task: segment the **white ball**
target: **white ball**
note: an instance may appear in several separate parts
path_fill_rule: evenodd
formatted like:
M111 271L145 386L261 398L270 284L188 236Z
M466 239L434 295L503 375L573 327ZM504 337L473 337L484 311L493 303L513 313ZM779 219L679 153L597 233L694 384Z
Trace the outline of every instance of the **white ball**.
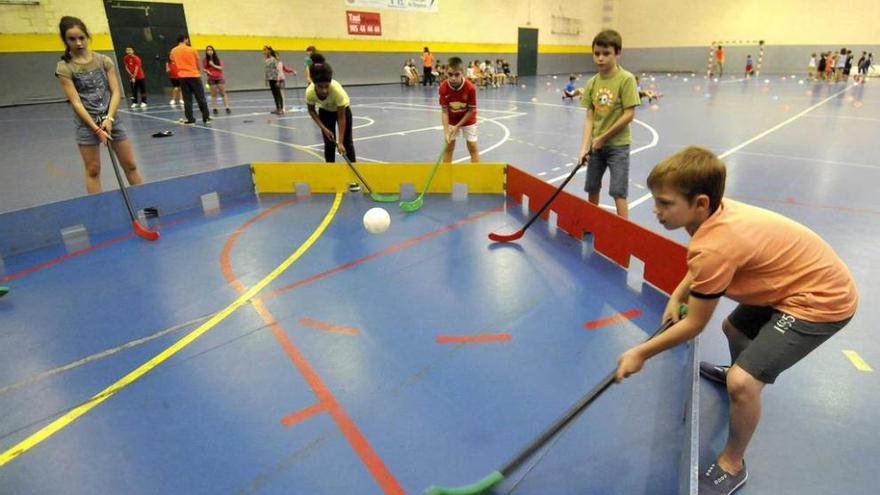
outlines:
M366 230L372 234L381 234L388 230L391 222L391 218L388 212L384 209L380 207L375 207L368 210L363 217L363 223Z

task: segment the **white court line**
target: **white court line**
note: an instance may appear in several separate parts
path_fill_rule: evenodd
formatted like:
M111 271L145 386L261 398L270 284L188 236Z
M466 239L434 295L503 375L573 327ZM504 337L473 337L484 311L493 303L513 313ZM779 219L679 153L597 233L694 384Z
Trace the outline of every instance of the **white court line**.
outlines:
M302 151L318 158L323 161L323 156L304 146L263 137L250 135L233 131L201 125L188 126L203 129L210 131L223 133L253 139L260 141L278 144ZM178 125L182 125L175 120L168 119L143 113L136 113L120 109L116 111L129 115L152 119Z
M659 135L655 129L649 125L635 118L633 122L642 126L649 130L652 135L652 139L650 143L630 151L630 156L634 155L650 148L657 146L659 139ZM564 174L546 181L550 183L560 182L570 174ZM586 167L582 167L577 173L578 174L584 173L586 171Z
M726 151L719 155L719 159L723 159L735 153L741 149L770 134L802 117L808 113L843 93L851 89L856 86L849 86L829 96L788 119L760 133L738 145ZM637 206L651 198L653 194L647 193L634 201L629 203L629 209L633 208Z
M439 104L435 105L425 105L413 103L405 102L398 102L391 101L382 103L386 105L404 106L427 109L440 110ZM506 113L510 114L521 113L516 111L504 110L499 110L484 108L478 106L478 111L482 112L486 111L498 113Z
M365 116L353 116L353 119L357 119L366 120L368 123L357 125L352 127L353 130L368 127L376 123L371 117ZM301 115L297 116L285 117L280 117L275 120L308 119L312 120L311 119L311 115Z
M407 134L432 130L442 130L443 126L433 126L429 127L399 131L369 136L355 138L351 141L356 142L369 140L392 136L406 136ZM323 146L323 142L305 146L309 148L314 148Z
M727 80L723 80L718 82L718 84L727 84L739 82L746 81L746 78L738 78L740 79Z
M847 166L861 168L876 169L880 169L880 165L875 165L850 162L838 161L788 155L784 155L756 152L751 152L739 151L738 154L745 155L750 155L761 156L786 160L792 160L810 162L822 164L827 164Z
M853 116L834 115L824 114L816 114L814 115L810 115L807 117L814 118L821 118L842 119L848 119L855 120L876 122L880 122L880 118L861 117Z

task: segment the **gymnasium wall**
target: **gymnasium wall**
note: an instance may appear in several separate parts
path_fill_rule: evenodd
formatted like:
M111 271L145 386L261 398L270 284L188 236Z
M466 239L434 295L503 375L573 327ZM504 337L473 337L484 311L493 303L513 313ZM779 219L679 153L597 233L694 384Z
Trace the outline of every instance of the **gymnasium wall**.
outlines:
M437 12L360 9L381 13L382 37L347 34L345 10L360 10L346 5L346 0L262 0L259 4L232 0L183 0L192 45L200 50L208 44L215 46L225 62L227 83L231 90L264 88L261 50L263 45L270 44L279 51L287 64L301 69L305 46L315 45L328 56L339 80L347 84L386 83L399 81L404 60L418 57L424 45L428 45L440 60L457 54L466 60L505 58L516 67L518 26L539 28L538 73L587 72L592 66L588 44L601 25L601 0L574 2L563 0L439 0ZM0 105L57 100L61 94L52 72L63 47L56 27L62 15L74 15L84 20L93 34L93 49L112 55L108 21L102 0L41 0L37 6L0 5L0 66L16 75L0 81ZM581 19L580 34L554 34L553 15ZM304 77L294 79L294 85L302 85Z
M726 72L740 74L744 69L746 55L751 54L757 59L758 52L757 39L766 42L763 71L767 73L805 73L810 53L848 48L860 54L862 50L871 51L880 57L880 30L875 25L880 16L880 3L875 0L853 0L840 4L830 4L824 0L743 0L734 2L727 0L655 0L629 4L615 12L615 26L624 34L624 66L639 71L705 71L711 42L722 41L726 50Z

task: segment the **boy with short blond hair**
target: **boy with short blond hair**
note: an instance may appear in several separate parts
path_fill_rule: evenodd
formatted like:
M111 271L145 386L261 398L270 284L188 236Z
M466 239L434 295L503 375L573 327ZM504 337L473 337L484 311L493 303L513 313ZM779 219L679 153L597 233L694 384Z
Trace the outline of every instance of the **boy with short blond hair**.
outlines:
M655 201L654 211L660 223L669 230L684 227L691 237L687 253L688 271L669 299L662 319L676 322L663 333L620 355L616 377L618 381L639 371L650 357L693 338L703 331L723 295L740 303L723 322L722 329L727 338L731 357L730 367L700 362L700 373L706 378L726 386L730 401L730 418L727 442L717 459L700 472L699 495L729 495L745 483L748 476L743 456L760 419L762 389L845 326L853 316L858 303L858 297L851 273L829 244L808 228L777 213L723 198L726 176L725 164L707 149L690 145L654 166L647 182ZM688 306L688 316L679 320L678 309L685 302Z
M586 83L581 104L587 109L579 157L582 161L587 159L587 152L592 149L587 166L585 189L592 204L599 204L602 177L606 169L610 169L611 181L609 193L614 198L617 214L624 218L628 218L628 205L626 199L628 194L630 145L632 141L629 125L634 118L635 108L640 102L635 76L618 65L618 58L622 49L622 38L615 30L604 30L595 37L592 44L594 61L600 71Z

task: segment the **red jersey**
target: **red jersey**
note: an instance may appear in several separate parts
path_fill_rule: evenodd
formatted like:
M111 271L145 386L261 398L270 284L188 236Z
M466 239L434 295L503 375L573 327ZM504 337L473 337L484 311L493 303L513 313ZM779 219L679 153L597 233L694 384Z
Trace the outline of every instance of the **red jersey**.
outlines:
M206 58L203 61L203 65L206 70L208 74L209 79L214 80L219 80L223 79L223 74L222 69L218 69L210 65L209 62L212 59ZM216 65L222 65L222 61L217 60L220 62Z
M137 55L131 54L126 54L123 58L123 62L129 74L130 74L134 74L136 80L140 80L145 78L141 59ZM129 79L131 76L129 75Z
M475 86L471 81L465 79L461 87L457 89L452 88L449 84L448 80L440 84L439 91L439 102L442 107L446 107L450 125L458 125L459 122L469 110L473 110L472 114L466 122L462 123L462 126L469 126L477 123L477 116L476 109L477 101L476 97L477 93Z

